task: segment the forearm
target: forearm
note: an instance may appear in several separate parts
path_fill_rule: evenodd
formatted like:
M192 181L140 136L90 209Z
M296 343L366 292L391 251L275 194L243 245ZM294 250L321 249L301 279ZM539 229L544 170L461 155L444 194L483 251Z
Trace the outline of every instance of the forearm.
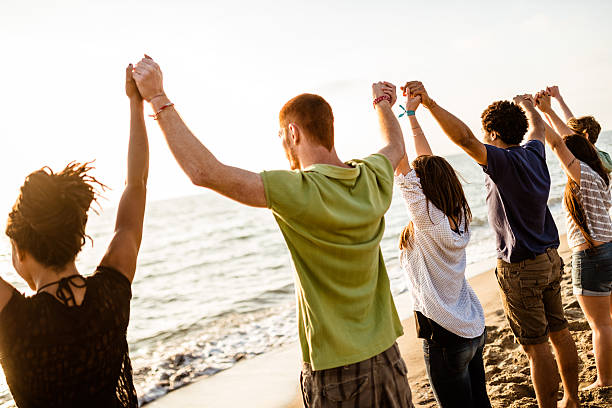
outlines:
M552 109L544 113L556 131L559 135L564 136L570 135L576 133L571 129L570 129L564 121L552 110Z
M149 163L149 148L143 109L143 101L139 98L132 98L130 101L130 110L131 114L130 123L130 134L128 150L128 161L127 184L131 186L146 186L148 177Z
M173 106L163 110L158 116L158 123L163 132L169 147L172 153L180 166L193 183L199 186L212 188L214 180L216 179L215 174L219 172L222 166L216 158L195 136L189 129ZM170 101L164 96L156 98L152 101L152 105L155 112L158 112L160 108Z
M567 104L565 102L562 96L556 98L561 108L564 115L566 121L574 117L574 116Z
M528 139L533 140L537 140L544 141L545 137L546 124L540 114L536 111L535 107L529 104L529 105L523 107L528 120Z
M563 142L562 138L559 135L548 123L544 123L545 129L545 137L546 143L550 146L552 150L556 152L558 148Z
M380 151L388 157L395 169L404 155L405 155L405 147L401 127L391 108L391 106L388 102L383 100L377 104L375 108L377 112L381 135L385 147Z
M409 118L413 136L413 140L417 157L423 155L433 155L432 151L427 139L424 134L415 115L411 115Z

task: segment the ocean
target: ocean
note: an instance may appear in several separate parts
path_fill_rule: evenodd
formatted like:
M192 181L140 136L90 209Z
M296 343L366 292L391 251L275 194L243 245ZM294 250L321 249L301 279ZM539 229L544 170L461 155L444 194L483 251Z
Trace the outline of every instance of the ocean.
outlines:
M200 195L148 203L144 235L133 292L128 338L136 386L141 403L145 404L202 376L210 376L227 369L243 359L252 357L297 340L294 287L290 256L270 211L246 207L206 190ZM495 257L495 240L487 221L483 171L464 153L447 158L464 179L464 188L473 213L472 238L467 251L468 265ZM393 202L386 216L386 231L381 244L394 296L406 291L398 260L397 242L399 233L408 221L402 197L395 191ZM91 215L87 230L95 244L87 246L78 258L79 271L86 274L93 272L112 236L115 213L115 208L104 208L100 215ZM549 203L560 233L566 232L561 203L566 179L555 156L547 149L552 185ZM21 290L26 292L26 287L12 268L9 240L5 237L0 244L0 265L4 278ZM14 406L2 373L0 373L0 408ZM603 132L597 146L606 151L612 151L612 132Z

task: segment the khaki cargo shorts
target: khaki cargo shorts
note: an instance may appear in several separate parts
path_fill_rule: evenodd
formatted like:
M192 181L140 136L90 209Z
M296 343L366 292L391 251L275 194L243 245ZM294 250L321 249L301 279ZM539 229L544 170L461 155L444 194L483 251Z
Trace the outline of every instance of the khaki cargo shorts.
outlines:
M530 259L514 263L509 263L499 259L497 260L496 276L499 284L505 315L514 334L519 343L523 345L541 344L547 342L549 332L559 331L567 327L568 323L564 315L560 286L563 267L563 262L556 249L550 248L544 253L539 255L534 259Z

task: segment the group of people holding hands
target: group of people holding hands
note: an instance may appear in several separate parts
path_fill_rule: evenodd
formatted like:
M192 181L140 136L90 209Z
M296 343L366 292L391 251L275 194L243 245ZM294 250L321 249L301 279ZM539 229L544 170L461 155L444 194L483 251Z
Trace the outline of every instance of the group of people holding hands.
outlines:
M394 185L399 188L408 210L407 225L399 235L400 261L413 302L418 337L422 338L427 374L440 407L489 407L483 359L486 336L484 310L465 277L467 245L470 239L471 210L456 172L443 157L434 155L415 114L422 104L435 119L444 133L484 169L489 217L497 241L497 278L508 324L530 360L532 382L540 407L580 407L578 395L578 356L562 307L560 283L564 263L557 252L560 237L548 207L550 177L545 158L545 142L552 148L568 178L564 199L572 259L572 287L593 332L593 345L598 377L592 387L612 385L612 222L609 215L611 158L594 147L600 128L592 117L575 118L555 87L491 104L482 114L484 141L478 140L466 125L431 98L423 84L414 80L401 87L417 157L409 161L401 127L392 107L398 98L395 86L385 81L373 84L373 105L381 127L382 149L362 159L340 160L334 146L334 120L331 106L319 95L303 94L288 101L280 110L278 135L292 169L256 173L221 163L189 129L164 91L161 71L157 63L147 56L126 70L126 88L131 110L127 184L118 208L114 238L94 274L85 278L76 268L75 259L87 237L85 230L88 209L102 185L88 174L89 165L73 163L57 174L46 167L27 176L9 217L6 232L11 241L14 268L37 294L27 298L0 278L0 360L17 407L138 407L126 337L130 308L131 291L142 234L148 170L148 144L142 101L147 100L176 160L192 182L249 206L271 209L289 249L294 264L299 337L302 353L301 389L305 407L413 407L407 369L395 340L404 332L394 303L380 245L385 228L384 216L391 203ZM551 107L551 97L558 100L566 118L562 120ZM558 403L559 375L563 385L564 398ZM547 340L552 340L556 362Z

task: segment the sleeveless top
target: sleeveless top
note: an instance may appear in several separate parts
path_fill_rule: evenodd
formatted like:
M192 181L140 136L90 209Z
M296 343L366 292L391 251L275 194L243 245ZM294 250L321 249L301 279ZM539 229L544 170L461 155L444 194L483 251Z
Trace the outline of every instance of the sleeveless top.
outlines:
M581 173L580 178L579 193L579 197L585 211L588 229L592 238L599 241L606 242L612 241L612 221L610 217L609 210L612 206L612 199L610 191L610 185L606 186L605 182L598 173L593 170L584 162L580 162ZM567 237L570 248L586 243L586 239L564 205L567 228Z
M31 297L26 297L16 291L0 314L0 361L13 397L19 408L86 407L118 407L125 408L138 407L138 401L132 378L132 371L126 335L130 312L131 286L127 278L114 269L100 266L94 275L85 279L87 289L81 306L68 307L46 292L41 292Z

